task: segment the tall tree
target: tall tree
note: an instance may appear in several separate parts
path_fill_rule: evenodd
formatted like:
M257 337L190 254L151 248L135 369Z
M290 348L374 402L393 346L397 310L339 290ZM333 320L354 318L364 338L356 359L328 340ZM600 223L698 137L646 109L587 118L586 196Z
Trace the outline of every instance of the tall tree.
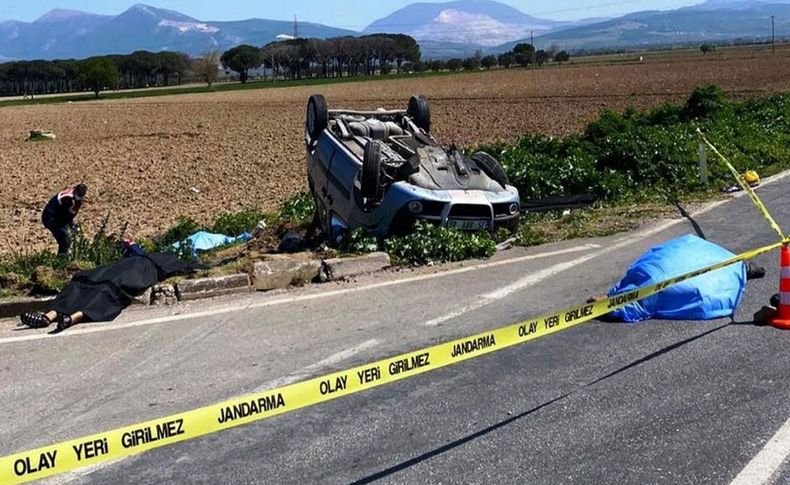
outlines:
M569 61L570 57L569 53L564 50L560 50L555 56L555 61L561 64L561 63Z
M541 66L550 59L550 57L549 53L542 49L537 51L535 56L537 65Z
M531 64L535 62L535 50L534 46L528 43L520 43L513 47L512 51L516 63L525 66Z
M447 61L447 68L451 71L457 71L463 68L463 60L459 58L453 58Z
M209 90L217 80L219 75L220 61L220 54L218 50L208 50L201 57L196 59L193 63L192 69L195 75L203 82L207 83Z
M224 67L238 73L241 83L246 83L249 78L249 71L258 68L263 64L263 60L261 50L256 47L249 45L240 45L223 53L220 59Z
M78 83L85 89L89 89L95 93L95 97L98 98L101 91L108 89L116 89L119 78L119 73L114 63L106 58L90 58L80 62L78 69Z
M487 55L489 56L486 56L481 59L481 63L482 67L488 70L489 69L497 65L497 57L496 57L492 55Z
M190 58L184 54L176 52L169 52L165 51L156 54L158 62L158 70L162 78L162 82L164 86L169 86L172 78L175 77L177 85L181 83L181 79L189 67Z

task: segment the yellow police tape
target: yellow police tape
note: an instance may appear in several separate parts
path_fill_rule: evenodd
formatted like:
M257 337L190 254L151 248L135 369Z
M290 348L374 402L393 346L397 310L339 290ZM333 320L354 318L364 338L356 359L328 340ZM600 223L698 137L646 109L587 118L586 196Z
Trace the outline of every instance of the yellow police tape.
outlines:
M782 242L743 253L717 264L684 274L657 284L621 294L589 304L582 305L464 338L444 343L278 388L248 395L189 411L0 458L0 484L16 484L116 459L271 417L404 379L552 334L605 315L628 304L647 297L686 280L750 259L780 247Z
M701 130L697 128L698 133L701 141L705 143L724 163L733 175L740 186L749 196L765 219L777 233L781 239L785 239L785 234L750 185L744 180L743 176L739 173L728 159L724 155L720 153L714 145L707 140Z

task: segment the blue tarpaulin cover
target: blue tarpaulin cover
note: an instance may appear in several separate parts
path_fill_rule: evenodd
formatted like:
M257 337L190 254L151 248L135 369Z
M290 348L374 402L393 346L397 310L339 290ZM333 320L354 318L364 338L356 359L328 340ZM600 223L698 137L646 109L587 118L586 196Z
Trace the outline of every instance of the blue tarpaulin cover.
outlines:
M628 305L611 313L612 317L629 322L637 322L653 318L672 320L706 320L732 316L744 293L746 280L746 264L736 263L725 268L702 275L666 289L659 293ZM629 267L623 279L609 291L609 296L650 285L732 258L734 254L719 246L692 235L687 235L651 248Z
M247 241L251 239L250 234L245 232L237 237L233 237L221 234L210 233L205 231L200 231L193 234L186 239L191 242L191 245L193 256L202 251L206 251L223 245L234 243L240 241ZM182 243L175 243L173 246L174 249L178 249Z

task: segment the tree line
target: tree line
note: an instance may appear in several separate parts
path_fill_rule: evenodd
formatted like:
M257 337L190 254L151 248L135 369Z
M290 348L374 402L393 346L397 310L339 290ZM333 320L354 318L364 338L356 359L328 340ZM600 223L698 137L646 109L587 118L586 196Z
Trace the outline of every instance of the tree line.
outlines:
M512 50L497 56L491 55L484 56L479 51L473 56L465 58L454 58L447 60L433 60L414 66L416 71L451 71L489 69L496 67L508 68L517 67L524 67L532 65L541 66L547 62L553 61L561 64L570 60L570 55L567 51L561 50L554 45L547 50L536 50L531 44L521 43L514 46Z
M157 52L138 51L128 55L111 55L94 57L82 60L52 60L16 61L0 64L0 96L16 96L91 91L98 97L100 91L107 89L133 89L177 85L185 81L202 81L210 86L220 78L220 69L224 69L226 74L236 73L243 84L254 71L265 79L302 79L387 74L393 70L400 72L404 66L420 63L420 51L417 42L409 36L397 34L375 34L358 37L344 37L328 39L299 38L273 42L262 47L240 45L222 53L210 51L196 58L178 52Z
M127 89L174 85L181 84L189 72L193 60L186 54L174 52L157 52L138 51L128 55L111 55L95 57L82 60L50 60L16 61L0 64L0 96L24 95L33 96L41 94L60 93L109 89Z
M560 63L569 61L569 54L554 47L547 50L536 50L531 44L519 43L508 53L484 56L479 52L468 58L422 61L419 45L412 37L400 34L374 34L357 37L342 37L327 39L304 38L288 39L270 43L262 47L240 45L223 52L209 51L195 59L183 53L138 51L128 55L111 55L94 57L82 60L17 61L0 64L0 96L13 96L92 91L98 98L100 92L107 89L133 89L177 85L187 81L206 82L209 87L220 78L221 68L228 75L235 73L243 84L253 75L261 76L264 80L326 78L385 75L392 72L449 71L488 69L498 66L508 68L516 66L541 65L551 60Z
M390 73L393 69L400 72L404 65L413 65L420 62L421 55L418 43L410 36L399 34L375 34L357 37L341 37L328 39L300 38L269 43L260 49L249 45L241 45L224 52L221 57L222 66L237 73L242 84L247 81L252 71L261 70L265 79L268 73L273 79L283 78L294 80L306 78L323 78L365 76Z

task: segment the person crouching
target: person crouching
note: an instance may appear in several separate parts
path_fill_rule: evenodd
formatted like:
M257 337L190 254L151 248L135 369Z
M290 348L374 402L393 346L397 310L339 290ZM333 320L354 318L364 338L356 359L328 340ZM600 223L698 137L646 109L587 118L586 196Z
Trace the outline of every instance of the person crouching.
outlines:
M50 199L42 213L42 223L53 235L58 245L58 255L65 255L68 253L72 239L72 234L77 228L75 219L82 205L82 202L87 192L87 185L80 183L72 188L64 189Z

